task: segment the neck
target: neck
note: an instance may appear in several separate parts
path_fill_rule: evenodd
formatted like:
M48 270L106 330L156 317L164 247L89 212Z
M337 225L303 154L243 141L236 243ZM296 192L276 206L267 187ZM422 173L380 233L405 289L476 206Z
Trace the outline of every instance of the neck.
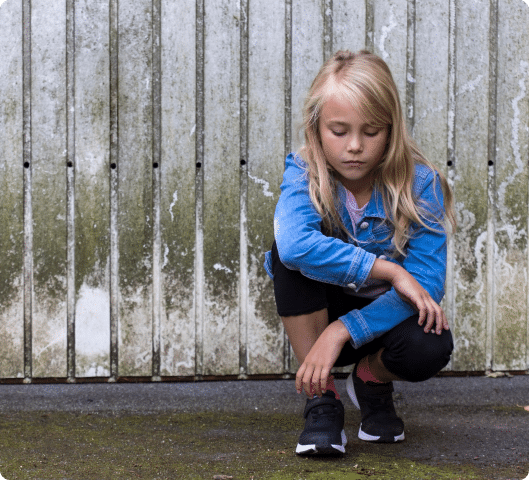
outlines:
M368 203L371 197L372 192L373 188L372 182L368 182L362 181L362 183L358 184L354 182L345 180L345 181L341 180L344 187L352 193L355 198L358 207L361 208Z

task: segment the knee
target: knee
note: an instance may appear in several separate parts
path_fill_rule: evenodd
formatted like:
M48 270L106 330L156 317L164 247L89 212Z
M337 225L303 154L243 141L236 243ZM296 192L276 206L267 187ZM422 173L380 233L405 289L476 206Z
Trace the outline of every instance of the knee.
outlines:
M426 333L414 321L414 326L406 331L404 335L399 336L390 347L385 349L382 356L383 363L390 372L407 381L418 382L426 380L434 376L448 364L453 348L453 339L450 331L443 331L441 335Z

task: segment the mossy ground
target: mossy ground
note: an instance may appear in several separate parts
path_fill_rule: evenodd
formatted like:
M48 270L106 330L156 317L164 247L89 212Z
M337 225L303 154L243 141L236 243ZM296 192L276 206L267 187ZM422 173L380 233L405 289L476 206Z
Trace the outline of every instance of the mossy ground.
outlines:
M430 465L393 455L371 453L375 450L368 444L368 452L353 435L353 425L348 428L350 441L347 455L335 458L300 458L293 453L301 425L301 419L281 414L261 414L241 415L206 413L200 414L123 415L63 413L33 413L0 414L0 473L6 480L25 479L207 479L215 478L289 480L343 479L348 480L371 478L382 479L479 479L522 478L513 470L496 468L490 471L463 464L446 464Z

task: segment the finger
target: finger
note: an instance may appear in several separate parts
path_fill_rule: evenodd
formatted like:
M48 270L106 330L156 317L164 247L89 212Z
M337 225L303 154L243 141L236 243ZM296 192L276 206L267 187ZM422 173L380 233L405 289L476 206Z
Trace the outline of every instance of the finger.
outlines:
M305 363L303 363L300 367L297 372L296 377L295 385L297 393L299 394L302 392L303 376L307 367Z
M333 377L329 375L330 371L328 368L324 368L321 372L321 378L320 382L321 390L322 394L326 392L328 381Z
M450 328L448 320L443 310L444 320L444 329L446 330L450 330Z
M442 327L442 310L436 302L433 302L431 306L432 308L432 313L434 320L434 322L432 326L432 332L435 333L440 334L440 331Z
M311 381L311 393L321 397L322 393L321 382L322 368L317 366L314 370Z
M312 397L313 395L312 390L313 392L312 381L314 369L312 365L307 368L303 377L303 387L305 392L307 396Z
M318 397L321 397L320 386L320 379L319 370L316 368L312 374L312 378L310 380L310 392L311 396L318 395Z
M437 310L436 331L437 335L441 335L445 322L446 319L443 311L439 306Z
M418 323L421 327L422 326L427 316L427 311L425 303L421 300L416 302L416 307L419 312L419 318Z
M447 318L443 310L441 308L441 319L438 331L439 336L441 334L443 330L449 330L449 327Z
M435 322L436 317L435 312L435 311L432 305L428 304L427 307L427 316L426 323L424 329L425 333L427 333L431 331Z

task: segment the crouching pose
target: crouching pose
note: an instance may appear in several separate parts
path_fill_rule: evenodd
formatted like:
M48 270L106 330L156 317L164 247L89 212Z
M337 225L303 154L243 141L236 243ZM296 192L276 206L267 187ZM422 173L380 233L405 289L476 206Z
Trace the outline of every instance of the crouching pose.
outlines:
M452 194L445 178L421 153L407 133L395 83L385 61L366 51L355 52L339 51L323 65L310 88L304 107L304 144L299 153L287 156L281 192L274 218L274 246L266 255L265 267L273 280L277 308L300 366L296 376L296 389L309 395L304 412L305 426L296 449L298 455L345 453L344 409L330 372L333 366L355 365L347 381L347 391L353 403L361 412L359 439L374 442L399 442L405 438L403 421L396 414L392 398L393 380L420 382L432 377L448 363L453 348L452 337L446 317L439 304L444 294L447 231L455 227Z

